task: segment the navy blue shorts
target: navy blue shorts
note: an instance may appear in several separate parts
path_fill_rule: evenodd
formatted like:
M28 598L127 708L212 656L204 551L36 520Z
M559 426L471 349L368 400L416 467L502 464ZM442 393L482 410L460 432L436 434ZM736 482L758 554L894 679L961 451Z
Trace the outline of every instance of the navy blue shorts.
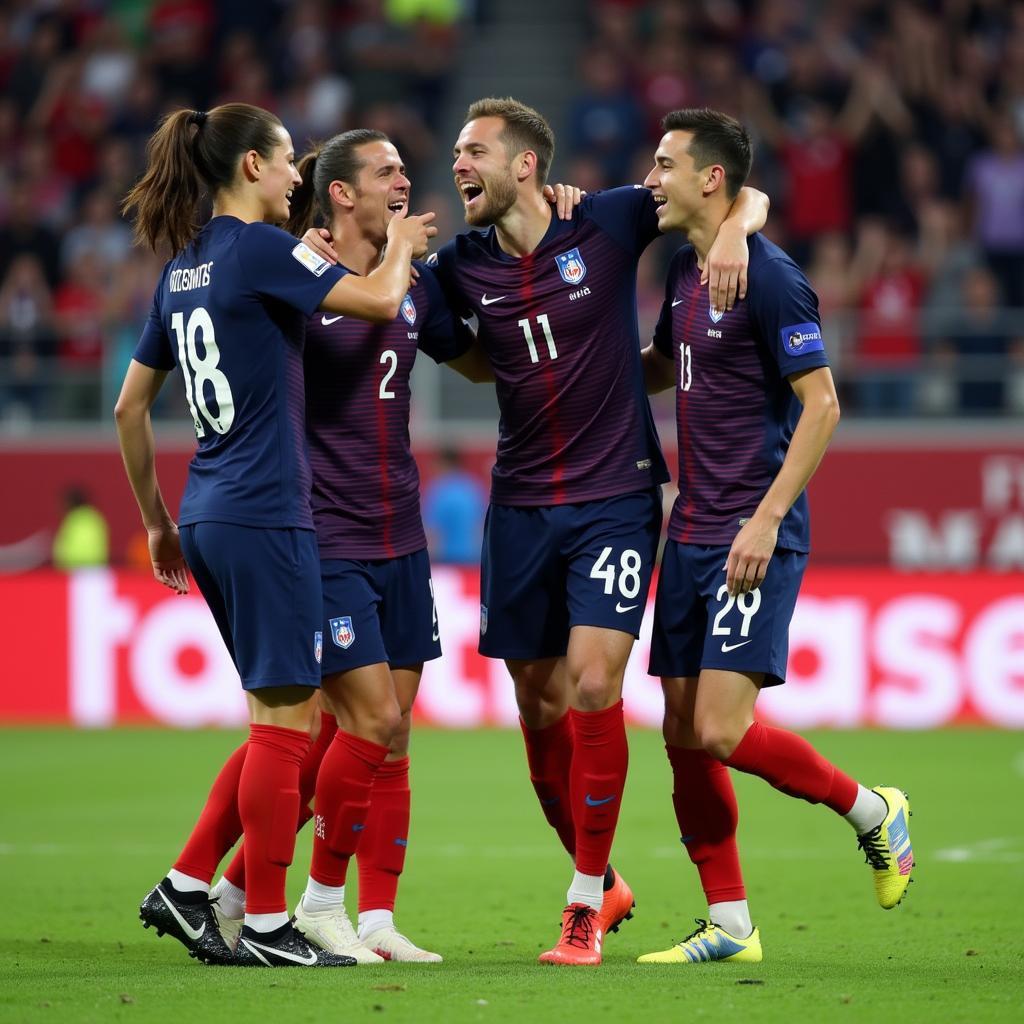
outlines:
M319 687L322 613L319 559L315 531L300 529L266 529L214 522L202 522L180 528L181 545L189 570L208 604L246 690L291 685Z
M325 559L321 566L325 637L322 672L326 676L372 664L385 663L395 668L412 666L442 656L429 559L426 548L408 555L391 559L369 560Z
M490 505L485 523L481 575L480 653L490 657L508 659L533 659L564 656L571 627L582 625L616 629L638 637L660 533L662 514L660 488L577 504L537 507Z
M674 677L697 677L702 668L765 674L764 686L784 684L788 657L788 631L808 557L806 553L776 548L760 588L734 598L727 595L725 565L731 547L683 544L670 540L665 549L657 590L649 669L651 675Z

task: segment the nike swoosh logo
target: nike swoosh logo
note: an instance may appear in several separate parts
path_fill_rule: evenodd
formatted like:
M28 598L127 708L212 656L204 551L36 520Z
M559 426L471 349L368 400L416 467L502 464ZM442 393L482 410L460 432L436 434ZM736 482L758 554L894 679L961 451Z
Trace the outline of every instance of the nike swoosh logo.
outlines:
M743 646L753 641L748 640L735 644L728 644L723 641L721 648L722 653L728 653Z
M615 795L613 794L603 798L597 799L593 798L588 792L585 797L585 802L587 806L594 807L601 806L610 802L615 799Z
M197 930L188 924L179 912L164 894L158 886L156 891L167 907L176 921L188 937L194 941L198 941L205 933L205 921L202 927Z
M484 307L500 301L508 297L505 295L489 299L485 293L481 298L481 303Z
M672 301L672 308L674 308L678 305L685 301L680 299L676 299Z
M322 315L322 323L324 326L328 326L339 320L344 318L344 315L329 317L326 315Z
M620 613L620 614L637 608L638 604L628 606L624 606L617 602L615 608L616 612Z
M432 641L435 642L439 641L439 633L435 631L435 632L432 633Z
M241 942L259 959L265 959L256 951L261 950L272 955L289 960L295 963L310 966L317 962L317 954L313 949L309 949L308 957L293 953L285 950L263 945L248 939L242 938Z

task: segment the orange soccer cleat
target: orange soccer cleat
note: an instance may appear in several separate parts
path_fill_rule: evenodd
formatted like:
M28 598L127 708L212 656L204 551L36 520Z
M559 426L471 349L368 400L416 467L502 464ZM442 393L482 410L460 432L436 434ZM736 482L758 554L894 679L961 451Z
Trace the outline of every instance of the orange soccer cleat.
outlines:
M623 878L612 868L614 880L612 887L604 892L602 908L599 914L602 933L616 932L623 921L632 919L633 915L632 911L635 906L633 892Z
M540 955L539 962L549 964L599 966L602 961L601 950L603 931L600 913L588 905L580 903L572 903L563 910L562 935L556 946Z

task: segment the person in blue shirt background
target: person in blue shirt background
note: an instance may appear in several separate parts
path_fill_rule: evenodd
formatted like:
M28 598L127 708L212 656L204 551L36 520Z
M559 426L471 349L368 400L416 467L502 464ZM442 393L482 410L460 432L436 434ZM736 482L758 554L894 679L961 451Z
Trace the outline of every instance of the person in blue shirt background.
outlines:
M476 565L480 558L482 529L487 503L487 494L479 478L462 466L459 452L452 448L444 448L440 453L438 471L425 490L423 501L424 524L427 529L433 558L439 563Z

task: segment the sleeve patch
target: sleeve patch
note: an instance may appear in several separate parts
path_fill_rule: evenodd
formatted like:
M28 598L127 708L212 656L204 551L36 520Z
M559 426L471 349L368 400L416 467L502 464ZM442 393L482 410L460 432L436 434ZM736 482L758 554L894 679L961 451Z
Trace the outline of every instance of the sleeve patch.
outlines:
M798 356L818 351L823 351L824 347L820 326L814 322L799 324L783 327L780 332L783 348L789 355Z
M303 242L299 242L291 251L292 256L304 267L317 277L322 276L330 264Z

